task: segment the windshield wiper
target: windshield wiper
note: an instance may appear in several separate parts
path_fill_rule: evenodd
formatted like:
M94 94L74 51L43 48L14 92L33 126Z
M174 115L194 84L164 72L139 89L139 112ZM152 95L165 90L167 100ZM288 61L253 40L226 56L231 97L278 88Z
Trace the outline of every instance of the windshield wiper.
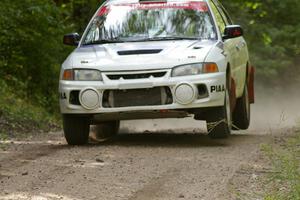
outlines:
M88 45L103 44L116 43L133 42L153 41L160 41L177 40L202 40L199 38L195 37L177 36L168 36L166 37L157 37L145 38L133 40L126 40L108 39L103 39L95 41L87 42L89 43L85 43L82 45Z
M85 45L90 45L101 44L116 43L122 43L126 41L111 39L100 39L102 40L93 41L86 43L82 44Z

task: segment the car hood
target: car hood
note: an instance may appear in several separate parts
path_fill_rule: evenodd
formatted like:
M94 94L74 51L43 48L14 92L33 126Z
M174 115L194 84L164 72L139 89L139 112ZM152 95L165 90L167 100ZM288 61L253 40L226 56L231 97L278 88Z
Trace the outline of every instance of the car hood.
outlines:
M121 71L144 70L168 69L178 65L199 62L204 62L205 58L212 47L217 42L213 41L205 41L184 40L180 41L162 41L140 42L132 42L109 44L93 45L78 47L67 59L64 64L65 68L91 68L98 69L102 71Z

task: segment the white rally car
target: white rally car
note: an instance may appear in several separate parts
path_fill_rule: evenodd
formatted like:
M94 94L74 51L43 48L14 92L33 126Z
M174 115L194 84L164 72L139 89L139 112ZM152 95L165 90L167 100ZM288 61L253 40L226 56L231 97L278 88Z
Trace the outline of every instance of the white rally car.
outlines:
M62 65L59 85L60 99L60 107L63 118L64 133L68 143L72 145L79 145L87 143L91 124L95 127L96 137L108 137L117 134L120 120L166 118L181 118L193 116L197 120L206 120L209 134L213 138L224 138L230 135L232 129L247 129L250 121L250 104L254 102L254 70L250 64L246 42L243 37L243 29L238 25L234 25L222 5L216 0L170 0L165 1L133 0L111 0L104 3L98 10L88 25L82 37L75 33L64 35L64 44L78 46L71 54Z

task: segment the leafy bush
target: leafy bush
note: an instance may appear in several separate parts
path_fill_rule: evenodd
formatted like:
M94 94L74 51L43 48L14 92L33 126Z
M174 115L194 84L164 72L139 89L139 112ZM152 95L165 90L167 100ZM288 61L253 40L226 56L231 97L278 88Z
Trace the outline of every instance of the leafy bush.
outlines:
M64 10L58 7L52 2L48 0L19 0L15 1L7 0L1 0L0 3L0 68L0 76L9 86L14 88L16 93L24 98L33 100L53 112L57 107L57 85L59 72L61 63L64 59L68 52L61 43L63 34L68 31L69 26L65 23L64 14Z
M50 114L46 109L40 106L31 103L16 95L12 89L2 80L0 80L0 94L1 92L0 101L0 141L6 137L10 137L19 135L23 135L27 133L32 133L40 130L47 131L59 128L58 124L60 118L56 115Z
M72 23L73 31L79 32L77 33L82 34L86 27L89 21L92 17L101 4L105 1L103 0L53 0L57 5L58 6L70 12L66 18L68 19L68 23Z

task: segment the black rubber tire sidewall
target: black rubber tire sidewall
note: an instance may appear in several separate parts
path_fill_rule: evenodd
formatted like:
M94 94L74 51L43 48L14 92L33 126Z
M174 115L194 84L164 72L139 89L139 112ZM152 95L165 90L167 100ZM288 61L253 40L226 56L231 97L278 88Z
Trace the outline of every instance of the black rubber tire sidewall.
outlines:
M89 121L87 117L80 116L74 115L63 115L63 125L64 135L66 140L69 145L83 145L87 143L88 142L89 132Z
M228 108L226 106L227 102L226 101L226 96L225 97L224 102L224 106L216 108L214 108L208 116L207 121L207 127L209 134L208 132L209 137L213 138L214 139L220 139L229 137L231 133L231 127L227 121L232 119L228 119L227 114L227 110ZM209 125L214 123L217 123L217 125L212 127ZM225 96L226 95L229 95L229 92L227 88ZM220 123L217 122L222 122Z

